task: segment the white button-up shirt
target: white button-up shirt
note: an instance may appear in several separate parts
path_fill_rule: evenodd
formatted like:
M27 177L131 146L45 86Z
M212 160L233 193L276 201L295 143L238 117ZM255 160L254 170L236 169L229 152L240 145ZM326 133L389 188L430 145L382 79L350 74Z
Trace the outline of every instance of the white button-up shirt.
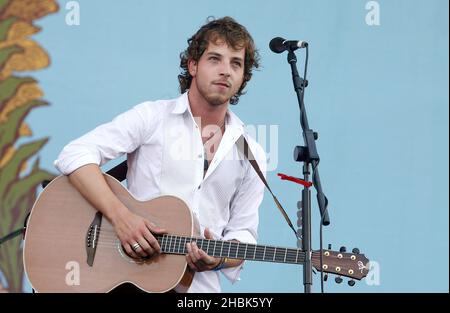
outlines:
M162 195L174 195L184 200L198 220L203 236L204 228L208 227L214 235L215 239L228 240L235 239L242 242L255 244L257 239L258 210L263 198L264 186L249 163L238 151L236 141L244 132L244 125L234 113L228 110L226 128L219 146L204 177L204 151L200 132L201 127L193 117L186 92L177 99L141 103L107 123L100 126L66 145L53 165L63 174L67 175L82 166L93 162L100 166L127 153L127 187L136 199L143 201ZM219 272L212 271L196 272L188 292L221 292ZM249 136L245 134L255 158L264 174L266 170L266 155L261 146ZM233 283L238 280L243 265L237 267L222 269L221 272Z

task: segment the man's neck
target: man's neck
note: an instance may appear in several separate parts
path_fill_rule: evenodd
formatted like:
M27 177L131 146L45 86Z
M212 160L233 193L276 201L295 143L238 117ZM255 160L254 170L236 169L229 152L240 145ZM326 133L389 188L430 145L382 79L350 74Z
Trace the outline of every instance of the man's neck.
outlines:
M224 122L228 109L228 102L218 106L214 106L208 103L199 93L194 90L189 90L188 95L189 103L193 117L201 120L201 129L208 125L216 125L221 126Z

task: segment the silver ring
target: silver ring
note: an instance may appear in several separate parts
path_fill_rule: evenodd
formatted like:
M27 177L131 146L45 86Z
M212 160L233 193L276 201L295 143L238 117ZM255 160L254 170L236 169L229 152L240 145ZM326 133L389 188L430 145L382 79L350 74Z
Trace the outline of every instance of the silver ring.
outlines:
M135 243L131 246L133 250L134 251L135 251L141 247L139 243L135 242L137 243Z

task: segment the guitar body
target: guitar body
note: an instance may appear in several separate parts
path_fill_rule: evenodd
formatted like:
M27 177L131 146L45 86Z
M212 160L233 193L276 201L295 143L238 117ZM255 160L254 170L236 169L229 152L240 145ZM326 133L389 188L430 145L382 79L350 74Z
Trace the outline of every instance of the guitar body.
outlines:
M50 183L39 196L33 207L29 218L25 237L24 252L24 263L25 271L33 288L38 292L108 292L124 283L131 283L146 292L167 292L174 289L179 292L186 291L192 281L194 273L188 267L184 255L168 254L161 254L148 259L134 259L128 256L122 248L112 226L106 218L100 215L101 221L100 232L90 234L97 237L90 241L95 243L94 248L88 246L88 235L91 224L99 216L98 212L71 184L66 176L59 176ZM114 178L105 173L105 179L115 194L132 212L145 218L171 233L192 237L200 237L198 224L183 200L172 196L163 196L147 201L138 201ZM95 251L94 256L90 256L92 265L88 264L88 248Z

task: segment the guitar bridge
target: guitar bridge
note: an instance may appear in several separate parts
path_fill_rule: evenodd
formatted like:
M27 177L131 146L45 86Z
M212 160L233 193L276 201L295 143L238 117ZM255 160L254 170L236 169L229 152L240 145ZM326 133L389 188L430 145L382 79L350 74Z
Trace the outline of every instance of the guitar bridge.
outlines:
M93 265L96 250L99 236L102 218L102 214L99 212L97 212L87 232L86 237L86 244L87 260L87 264L92 267Z

